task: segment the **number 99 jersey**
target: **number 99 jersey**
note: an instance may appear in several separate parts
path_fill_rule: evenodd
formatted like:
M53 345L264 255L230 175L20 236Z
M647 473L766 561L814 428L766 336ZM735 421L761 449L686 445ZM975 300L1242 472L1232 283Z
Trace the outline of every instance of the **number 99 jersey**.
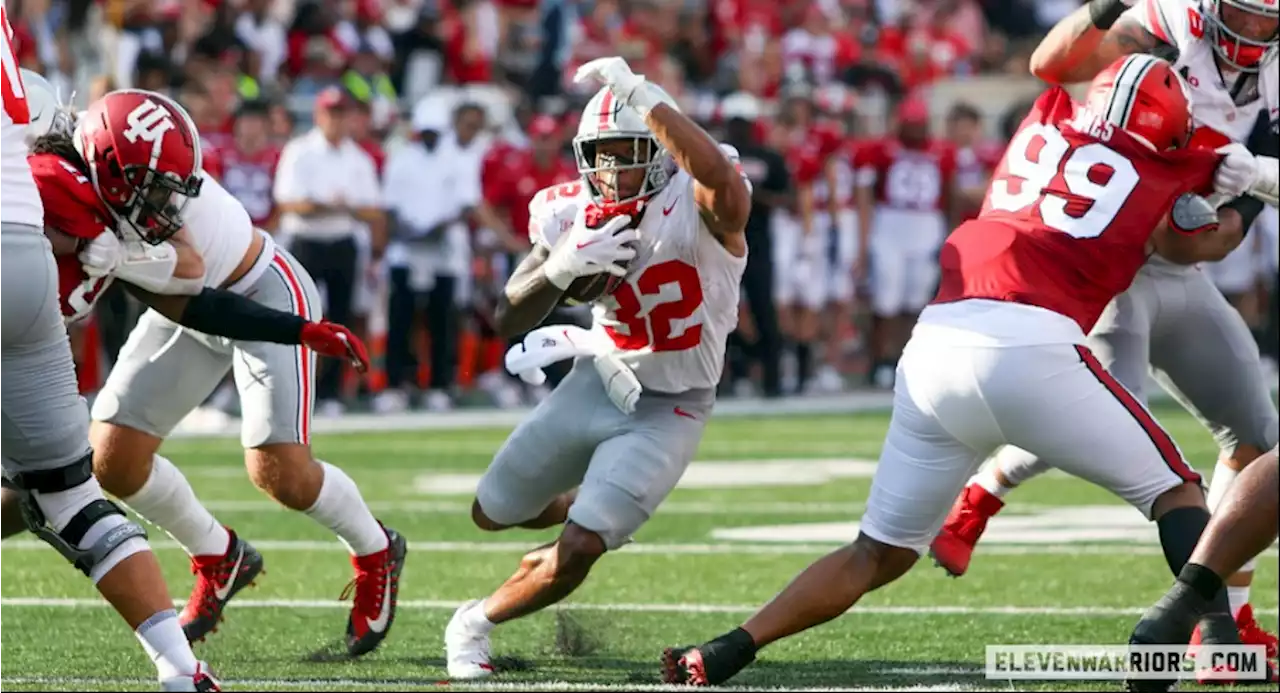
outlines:
M102 208L90 181L69 162L54 154L33 154L28 159L45 211L45 227L83 240L91 240L110 228L109 215ZM109 286L112 280L111 276L95 278L89 277L75 254L55 256L58 273L60 305L65 322L69 324L87 316L95 302Z
M1073 319L1087 335L1111 299L1128 288L1148 254L1147 244L1153 230L1163 222L1175 200L1185 192L1210 193L1219 155L1209 151L1185 149L1158 152L1074 102L1062 88L1056 86L1040 96L1012 140L992 180L980 217L958 227L947 240L940 255L941 280L934 304L973 298L1007 301L1042 307Z

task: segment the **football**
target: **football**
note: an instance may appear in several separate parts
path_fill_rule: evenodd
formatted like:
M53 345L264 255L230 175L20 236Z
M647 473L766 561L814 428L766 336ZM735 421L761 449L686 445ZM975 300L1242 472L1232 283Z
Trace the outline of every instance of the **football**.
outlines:
M570 305L575 305L593 302L612 292L616 288L619 278L606 273L580 277L573 281L563 294L563 301Z
M572 282L563 295L562 301L569 305L576 305L593 302L612 293L620 284L623 278L607 273L601 273L593 275L580 277ZM564 242L569 234L565 234L558 242ZM626 244L630 247L634 247L634 244Z

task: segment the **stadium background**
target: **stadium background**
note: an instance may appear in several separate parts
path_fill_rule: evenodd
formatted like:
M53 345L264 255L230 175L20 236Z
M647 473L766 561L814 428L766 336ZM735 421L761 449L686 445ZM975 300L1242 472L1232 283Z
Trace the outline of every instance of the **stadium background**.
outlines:
M309 130L320 91L337 84L356 107L351 134L381 168L389 154L411 142L414 110L429 101L451 108L470 102L483 106L483 131L473 152L490 151L472 174L483 177L489 205L506 221L501 204L517 209L524 204L492 200L512 148L528 147L527 129L536 113L554 117L555 131L536 135L568 145L584 95L570 78L577 64L617 52L673 93L684 109L715 132L721 124L720 103L734 91L748 91L761 99L760 141L796 161L785 147L786 125L777 118L781 102L792 96L812 102L826 127L844 133L843 145L864 141L892 129L893 106L908 93L927 99L936 137L953 136L948 120L956 108L971 110L981 121L979 142L963 143L983 166L998 156L1007 133L1043 85L1027 74L1028 56L1045 30L1077 5L1075 0L826 0L783 2L750 0L37 0L11 1L20 64L45 74L80 107L109 86L139 86L167 91L190 109L205 139L206 166L252 209L271 209L271 178L221 170L223 160L236 157L236 118L247 110L267 112L271 152ZM497 241L473 214L467 238L472 291L454 307L428 306L427 312L455 311L446 338L454 346L432 361L426 327L415 333L419 387L443 390L445 397L424 397L416 404L440 410L457 404L513 406L530 403L544 393L524 391L498 368L503 345L487 337L487 313L510 262L492 262L512 248ZM1270 356L1276 351L1276 248L1273 230L1250 236L1219 274L1229 274L1232 294ZM386 259L367 265L352 319L375 349L379 367L366 379L346 373L340 401L356 409L401 410L414 400L377 401L385 382L383 351L389 301ZM118 288L101 303L94 320L75 329L83 392L96 391L138 309ZM823 361L841 376L810 383L809 390L833 391L868 385L866 293L860 291L854 328L829 341ZM203 411L216 425L236 404L228 386ZM759 377L735 339L731 355L736 374ZM758 392L747 377L731 384L726 374L725 396ZM321 401L320 416L338 414L346 407ZM454 377L431 377L433 364L445 364ZM279 214L269 213L261 224L274 232ZM823 156L849 156L848 146L830 148ZM784 356L783 364L794 385L794 363Z
M864 139L887 129L896 98L914 89L926 98L938 136L956 103L969 103L982 119L982 148L998 151L1008 126L1043 85L1027 76L1027 57L1044 30L1075 7L1076 0L794 0L650 0L642 2L545 0L222 1L7 0L23 65L49 76L80 107L112 83L169 90L198 118L211 168L233 156L235 115L266 108L275 148L308 131L319 93L337 83L359 104L354 120L362 146L379 157L405 148L419 104L483 103L492 143L520 146L535 111L554 117L566 142L582 100L567 79L583 59L621 52L714 130L725 95L746 88L765 102L761 140L774 141L781 130L770 116L783 95L802 92ZM501 344L484 345L484 312L502 265L488 262L491 234L467 233L478 288L475 305L457 307L461 321L451 402L466 411L392 416L359 412L374 406L385 375L344 380L348 414L316 421L315 453L350 473L377 516L411 540L395 631L378 651L355 662L336 654L348 604L336 599L350 572L344 550L326 530L264 498L244 476L235 421L216 412L235 403L218 397L163 449L183 470L214 515L264 552L269 574L233 602L218 633L197 647L232 690L422 690L443 679L442 632L454 607L504 580L526 549L553 538L553 532L486 534L471 526L467 511L476 480L522 411L494 412L488 405L526 403L537 393L510 390L511 379L492 373ZM664 645L699 642L734 625L816 557L854 536L887 423L888 392L859 392L771 401L734 397L759 388L729 383L695 461L674 493L631 544L603 563L568 602L495 633L494 650L507 690L637 690L657 680L657 656ZM967 576L957 582L924 564L890 589L870 595L853 614L769 649L738 683L794 689L860 686L905 690L1100 690L1095 682L989 682L982 677L983 644L1118 643L1169 581L1154 527L1101 489L1054 472L1020 489L992 526ZM44 544L29 536L7 540L0 552L5 690L122 690L154 687L137 645L84 579ZM95 391L136 309L116 293L76 335L82 388ZM1249 280L1242 305L1275 355L1275 242L1256 232L1241 255ZM1181 409L1158 403L1154 411L1201 473L1210 473L1217 453L1213 439ZM180 548L152 527L152 541L175 599L188 594L190 565ZM1276 629L1276 551L1271 548L1260 565L1252 600L1265 628ZM852 390L865 384L865 306L858 305L858 333L842 335L844 381ZM389 272L372 264L366 328L375 347L385 331ZM244 192L248 204L259 204L270 180ZM424 335L418 342L420 361L429 361Z

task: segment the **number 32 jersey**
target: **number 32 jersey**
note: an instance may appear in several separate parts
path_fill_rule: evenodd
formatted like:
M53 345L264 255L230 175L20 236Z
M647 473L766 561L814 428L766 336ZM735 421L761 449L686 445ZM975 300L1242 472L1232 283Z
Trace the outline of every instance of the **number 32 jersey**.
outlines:
M1041 95L1013 138L995 174L979 217L958 227L946 241L940 254L941 276L935 304L971 299L989 299L1037 306L1073 319L1087 335L1111 299L1126 290L1147 258L1150 233L1165 219L1174 201L1185 192L1209 193L1220 156L1208 150L1185 150L1157 153L1109 124L1099 122L1086 108L1074 103L1062 88L1056 87Z
M637 230L640 237L637 256L619 289L593 304L594 330L605 334L621 359L630 366L645 389L658 392L676 393L716 387L723 371L727 337L738 323L739 287L747 259L732 256L704 225L693 197L693 179L683 171L677 171L664 189L647 203ZM592 202L582 183L569 183L539 191L530 204L530 241L548 248L572 228L577 211Z

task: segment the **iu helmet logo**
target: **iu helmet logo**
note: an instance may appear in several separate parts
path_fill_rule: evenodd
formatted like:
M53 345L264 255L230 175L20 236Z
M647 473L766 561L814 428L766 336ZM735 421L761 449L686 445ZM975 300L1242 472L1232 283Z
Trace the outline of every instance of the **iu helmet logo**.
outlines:
M126 118L128 129L123 133L125 138L131 143L135 143L140 140L158 145L162 143L165 133L176 127L171 115L152 100L148 99L131 111Z
M183 108L162 94L140 90L120 90L108 94L91 105L77 127L75 144L88 165L95 190L125 231L132 231L143 240L153 244L161 243L182 228L182 212L188 200L198 195L201 187L201 153L196 128Z

